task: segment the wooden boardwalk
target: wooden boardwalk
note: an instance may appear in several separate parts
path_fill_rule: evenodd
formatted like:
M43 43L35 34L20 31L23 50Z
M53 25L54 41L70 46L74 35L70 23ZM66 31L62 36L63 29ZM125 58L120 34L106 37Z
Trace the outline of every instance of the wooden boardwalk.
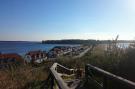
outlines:
M74 69L69 69L57 63L54 63L50 69L50 74L46 82L45 89L135 89L135 83L126 79L123 78L110 73L99 68L91 65L89 64L88 63L85 67L85 76L84 74L83 78L79 78L79 79L76 78L76 74ZM96 88L94 87L96 84ZM95 76L97 77L94 77ZM114 82L111 82L112 81Z
M83 56L90 50L92 49L90 48L86 48L88 49L84 50L84 52L83 52L78 55L73 57L74 58L79 58Z

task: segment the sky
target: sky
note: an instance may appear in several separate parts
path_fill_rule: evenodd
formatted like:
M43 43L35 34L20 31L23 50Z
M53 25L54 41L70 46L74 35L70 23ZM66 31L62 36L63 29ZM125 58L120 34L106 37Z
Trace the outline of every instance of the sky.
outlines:
M120 40L131 40L135 39L135 0L0 0L0 40L5 41L33 41L50 40L71 39L88 39L105 40L109 40L114 39L118 34Z

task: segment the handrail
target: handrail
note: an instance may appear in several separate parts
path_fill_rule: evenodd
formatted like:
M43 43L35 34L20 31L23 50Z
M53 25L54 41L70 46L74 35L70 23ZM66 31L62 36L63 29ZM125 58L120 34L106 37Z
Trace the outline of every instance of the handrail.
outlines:
M64 68L68 70L71 70L57 63L54 63L52 67L50 68L51 74L54 80L51 82L55 82L53 81L55 80L57 84L60 89L72 89L67 86L67 85L60 76L56 70L57 66L63 67ZM53 89L53 88L52 87L52 89Z
M134 89L135 89L135 83L126 79L123 78L115 75L109 72L103 70L97 67L93 66L89 64L88 63L85 67L86 77L88 77L89 73L88 75L89 70L92 70L97 72L103 75L104 79L103 84L102 88L103 86L103 89L107 89L107 79L111 79L116 80L116 81L126 85L131 88Z
M75 69L71 69L64 67L64 66L57 63L57 66L59 66L69 71L73 71Z
M96 83L99 85L101 85L99 86L103 88L101 89L108 89L108 80L111 81L108 79L111 79L122 84L123 84L132 89L135 89L135 83L133 82L118 76L106 71L99 68L91 65L89 64L88 63L85 67L85 79L88 80L89 80L89 78L93 79L93 76L91 75L93 70L94 71L96 71L93 73L98 73L102 75L103 79L103 83L102 81L103 84L98 83L98 82L95 80L92 81ZM73 87L72 88L67 85L57 71L57 66L59 69L59 67L63 68L68 71L73 71L73 69L69 69L57 63L54 63L50 69L51 73L50 80L51 78L51 89L54 89L55 83L54 81L56 81L57 87L60 89L72 89Z

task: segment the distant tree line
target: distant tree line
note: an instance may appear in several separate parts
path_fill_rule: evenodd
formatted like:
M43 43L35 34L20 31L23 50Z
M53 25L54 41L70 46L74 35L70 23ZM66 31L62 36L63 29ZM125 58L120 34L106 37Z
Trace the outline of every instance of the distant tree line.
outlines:
M45 40L47 41L42 41L43 44L87 44L85 45L90 44L97 44L101 42L97 40Z
M43 39L42 44L87 44L85 45L92 44L106 44L111 43L114 41L112 40L92 40L94 39L86 40L76 39L72 39L70 40L44 40ZM135 42L135 41L131 40L118 40L117 43L130 43Z

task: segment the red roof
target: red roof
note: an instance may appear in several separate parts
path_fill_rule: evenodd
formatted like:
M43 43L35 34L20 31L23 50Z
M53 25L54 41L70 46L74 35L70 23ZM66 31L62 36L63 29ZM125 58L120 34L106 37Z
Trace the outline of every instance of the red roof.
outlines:
M12 54L0 54L0 59L6 59L13 58L19 61L23 61L22 57L19 55L15 53L10 53Z
M38 50L40 51L31 51L26 54L29 55L33 55L42 54L42 53L46 54L47 53L42 51Z

